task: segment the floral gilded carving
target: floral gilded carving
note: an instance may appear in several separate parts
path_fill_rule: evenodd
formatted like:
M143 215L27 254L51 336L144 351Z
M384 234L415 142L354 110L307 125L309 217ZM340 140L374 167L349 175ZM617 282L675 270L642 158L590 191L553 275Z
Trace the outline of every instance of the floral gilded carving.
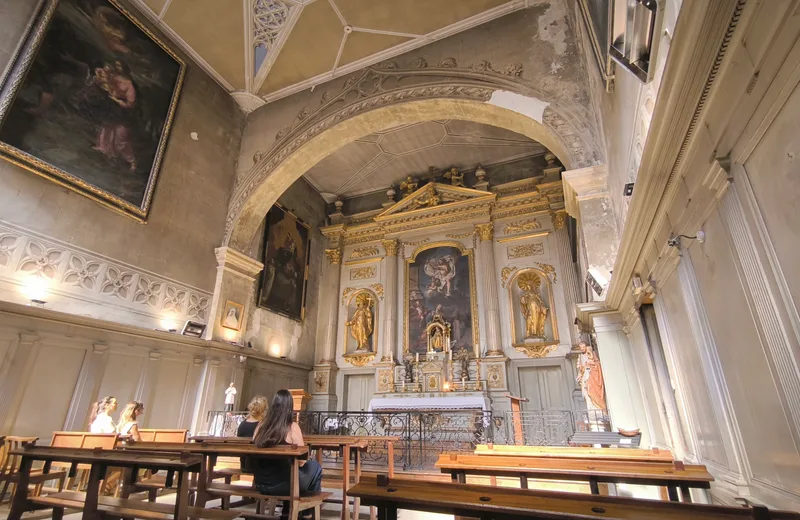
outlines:
M540 242L533 243L512 246L508 246L507 251L507 255L508 259L515 259L535 256L544 255L544 245Z
M376 256L380 253L376 246L366 246L364 247L357 248L351 253L350 258L353 259L365 258L367 257Z
M377 269L373 266L368 266L364 267L351 269L350 274L350 279L353 280L365 279L374 278L377 273Z
M508 235L518 233L536 230L542 227L538 220L534 219L527 219L507 224L504 228L504 234Z
M501 269L501 284L503 288L505 288L509 278L512 274L518 268L515 266L507 266Z

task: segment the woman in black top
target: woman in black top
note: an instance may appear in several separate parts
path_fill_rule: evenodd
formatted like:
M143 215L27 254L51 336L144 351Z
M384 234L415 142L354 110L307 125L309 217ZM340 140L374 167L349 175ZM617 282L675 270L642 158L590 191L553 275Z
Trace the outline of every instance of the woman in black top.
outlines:
M267 406L267 399L263 396L254 396L248 405L248 417L238 426L237 433L237 437L244 437L253 438L258 425L263 419Z
M298 425L293 420L293 402L291 394L286 390L279 390L273 399L266 417L259 425L255 433L254 442L259 448L267 448L282 444L304 446L303 435ZM255 486L261 494L271 495L286 496L290 494L290 465L288 460L274 459L255 459L252 468ZM322 475L322 468L316 460L300 461L299 482L300 495L321 491Z

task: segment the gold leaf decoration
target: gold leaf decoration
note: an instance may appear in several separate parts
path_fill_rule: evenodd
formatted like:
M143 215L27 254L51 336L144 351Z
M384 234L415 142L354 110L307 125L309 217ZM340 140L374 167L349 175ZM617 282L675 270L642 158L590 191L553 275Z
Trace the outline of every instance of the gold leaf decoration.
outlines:
M376 256L379 254L379 249L375 246L366 246L364 247L357 248L351 253L350 258L352 259L363 258L367 257Z
M506 235L530 231L538 229L542 227L539 221L535 219L531 219L527 220L522 220L515 222L510 223L505 226L504 231Z
M512 274L517 268L518 267L505 266L501 271L501 277L502 287L505 288L509 278Z
M367 266L350 270L350 280L366 279L375 277L377 272L376 268L373 266Z
M544 245L540 242L535 242L533 243L511 246L507 247L507 257L510 259L523 258L533 256L544 255Z
M380 283L375 283L370 285L370 286L374 291L377 296L382 300L384 297L384 286Z
M555 269L552 265L544 263L537 263L536 265L547 275L553 277L553 283L557 283L557 274Z

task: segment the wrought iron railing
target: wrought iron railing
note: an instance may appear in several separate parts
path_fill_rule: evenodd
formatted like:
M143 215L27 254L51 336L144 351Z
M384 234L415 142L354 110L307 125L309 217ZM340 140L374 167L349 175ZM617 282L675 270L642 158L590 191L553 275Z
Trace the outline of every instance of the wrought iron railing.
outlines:
M577 431L610 431L610 417L607 410L593 410L574 412L570 410L527 411L519 413L522 439L516 438L512 412L470 411L463 410L426 412L416 411L388 412L301 412L297 418L303 433L321 435L351 435L375 437L362 459L366 465L386 466L389 462L386 443L378 438L388 436L396 437L393 464L404 469L431 469L441 453L472 452L478 444L567 445L570 437ZM209 415L208 434L216 436L235 436L239 424L246 416L246 412L211 411ZM324 458L334 462L338 460L339 453L324 453Z

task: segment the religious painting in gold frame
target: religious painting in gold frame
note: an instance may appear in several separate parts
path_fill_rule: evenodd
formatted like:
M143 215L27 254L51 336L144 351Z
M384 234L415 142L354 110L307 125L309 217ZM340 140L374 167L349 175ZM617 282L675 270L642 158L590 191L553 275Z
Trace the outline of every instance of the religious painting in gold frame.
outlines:
M529 267L518 270L512 275L507 284L509 306L511 321L511 333L514 348L557 346L559 340L552 282L548 274L537 268ZM542 308L546 309L546 313L542 316Z
M41 0L0 87L0 157L140 221L147 219L186 70L186 63L116 0Z
M473 251L454 241L428 243L421 246L406 260L404 278L404 352L412 354L419 353L423 358L428 352L427 327L440 305L442 317L451 327L451 347L454 352L465 350L473 352L476 356L480 355L480 337Z

